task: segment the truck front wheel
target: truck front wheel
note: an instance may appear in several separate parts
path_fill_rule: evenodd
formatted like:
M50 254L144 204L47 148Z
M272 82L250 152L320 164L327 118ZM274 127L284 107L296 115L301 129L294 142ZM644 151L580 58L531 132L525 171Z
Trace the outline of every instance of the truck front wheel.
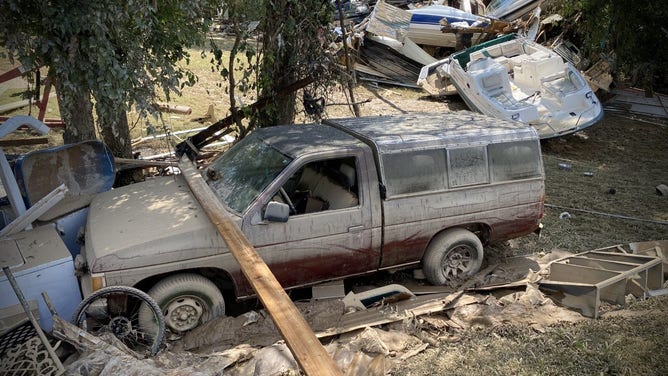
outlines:
M428 247L423 258L423 271L428 281L434 285L444 285L450 282L457 282L472 276L479 270L482 264L483 256L483 247L479 238L471 232L463 229L450 229L438 235L432 241Z
M222 294L215 284L208 279L198 274L175 274L160 281L147 292L159 305L165 318L166 327L174 334L179 335L193 329L202 324L214 318L225 315L225 303ZM149 317L140 310L139 315L139 321L141 325L151 325Z

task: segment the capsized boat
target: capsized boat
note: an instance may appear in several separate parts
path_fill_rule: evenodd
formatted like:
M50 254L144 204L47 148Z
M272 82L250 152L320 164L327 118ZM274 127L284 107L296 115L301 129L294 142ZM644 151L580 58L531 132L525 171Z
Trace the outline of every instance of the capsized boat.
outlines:
M489 34L494 35L503 31L508 27L509 23L483 16L476 15L456 8L440 5L433 5L407 10L401 9L383 1L378 1L374 7L369 17L363 21L357 31L364 30L369 33L378 36L395 39L402 43L407 39L419 45L442 47L456 47L460 45L470 45L470 40L479 40L482 34Z
M484 29L490 26L493 22L489 18L472 14L452 7L440 5L431 5L423 7L407 10L411 15L410 24L407 31L407 37L417 44L446 47L455 47L457 43L457 36L453 33L444 33L442 30L445 24L460 30L470 28ZM475 33L472 37L476 38L480 35Z
M441 61L441 65L435 64L443 75L447 76L465 102L473 110L503 119L519 121L531 125L536 128L541 138L545 139L573 133L586 128L598 122L603 117L603 110L600 102L580 72L552 50L516 34L508 34L496 39L482 43L456 53Z

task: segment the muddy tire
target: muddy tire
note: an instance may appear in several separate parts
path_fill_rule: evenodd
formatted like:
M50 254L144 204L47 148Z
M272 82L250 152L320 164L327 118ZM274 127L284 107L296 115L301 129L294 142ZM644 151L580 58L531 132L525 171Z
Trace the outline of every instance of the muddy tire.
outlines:
M423 258L423 271L428 281L432 284L437 286L460 282L470 277L479 271L482 264L483 256L483 247L479 238L471 232L463 229L450 229L438 235L432 240L427 249Z
M159 305L165 318L166 328L173 334L180 335L214 318L225 315L225 303L222 294L215 284L208 279L198 274L178 274L167 277L155 284L148 293ZM150 318L144 310L140 310L139 315L140 325L150 325Z

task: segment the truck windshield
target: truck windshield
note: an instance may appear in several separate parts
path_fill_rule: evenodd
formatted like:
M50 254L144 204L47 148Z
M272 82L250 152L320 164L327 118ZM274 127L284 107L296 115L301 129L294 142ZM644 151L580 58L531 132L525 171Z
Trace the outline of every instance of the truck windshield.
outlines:
M211 163L204 172L204 178L220 199L231 209L239 213L243 212L293 159L285 155L266 143L252 133Z

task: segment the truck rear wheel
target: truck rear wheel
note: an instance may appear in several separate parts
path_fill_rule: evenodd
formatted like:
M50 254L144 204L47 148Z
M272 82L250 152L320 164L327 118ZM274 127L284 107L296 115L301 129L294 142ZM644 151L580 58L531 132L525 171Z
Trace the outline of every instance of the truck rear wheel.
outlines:
M172 275L160 281L147 292L159 305L164 315L166 327L173 333L179 335L193 329L210 320L225 314L225 303L222 294L215 284L201 275L188 273ZM149 325L151 319L139 311L139 324Z
M479 271L482 264L483 256L483 247L479 238L474 234L467 230L458 228L445 231L434 238L428 247L423 258L423 271L428 281L434 285L444 285L450 282L457 282L472 276Z

